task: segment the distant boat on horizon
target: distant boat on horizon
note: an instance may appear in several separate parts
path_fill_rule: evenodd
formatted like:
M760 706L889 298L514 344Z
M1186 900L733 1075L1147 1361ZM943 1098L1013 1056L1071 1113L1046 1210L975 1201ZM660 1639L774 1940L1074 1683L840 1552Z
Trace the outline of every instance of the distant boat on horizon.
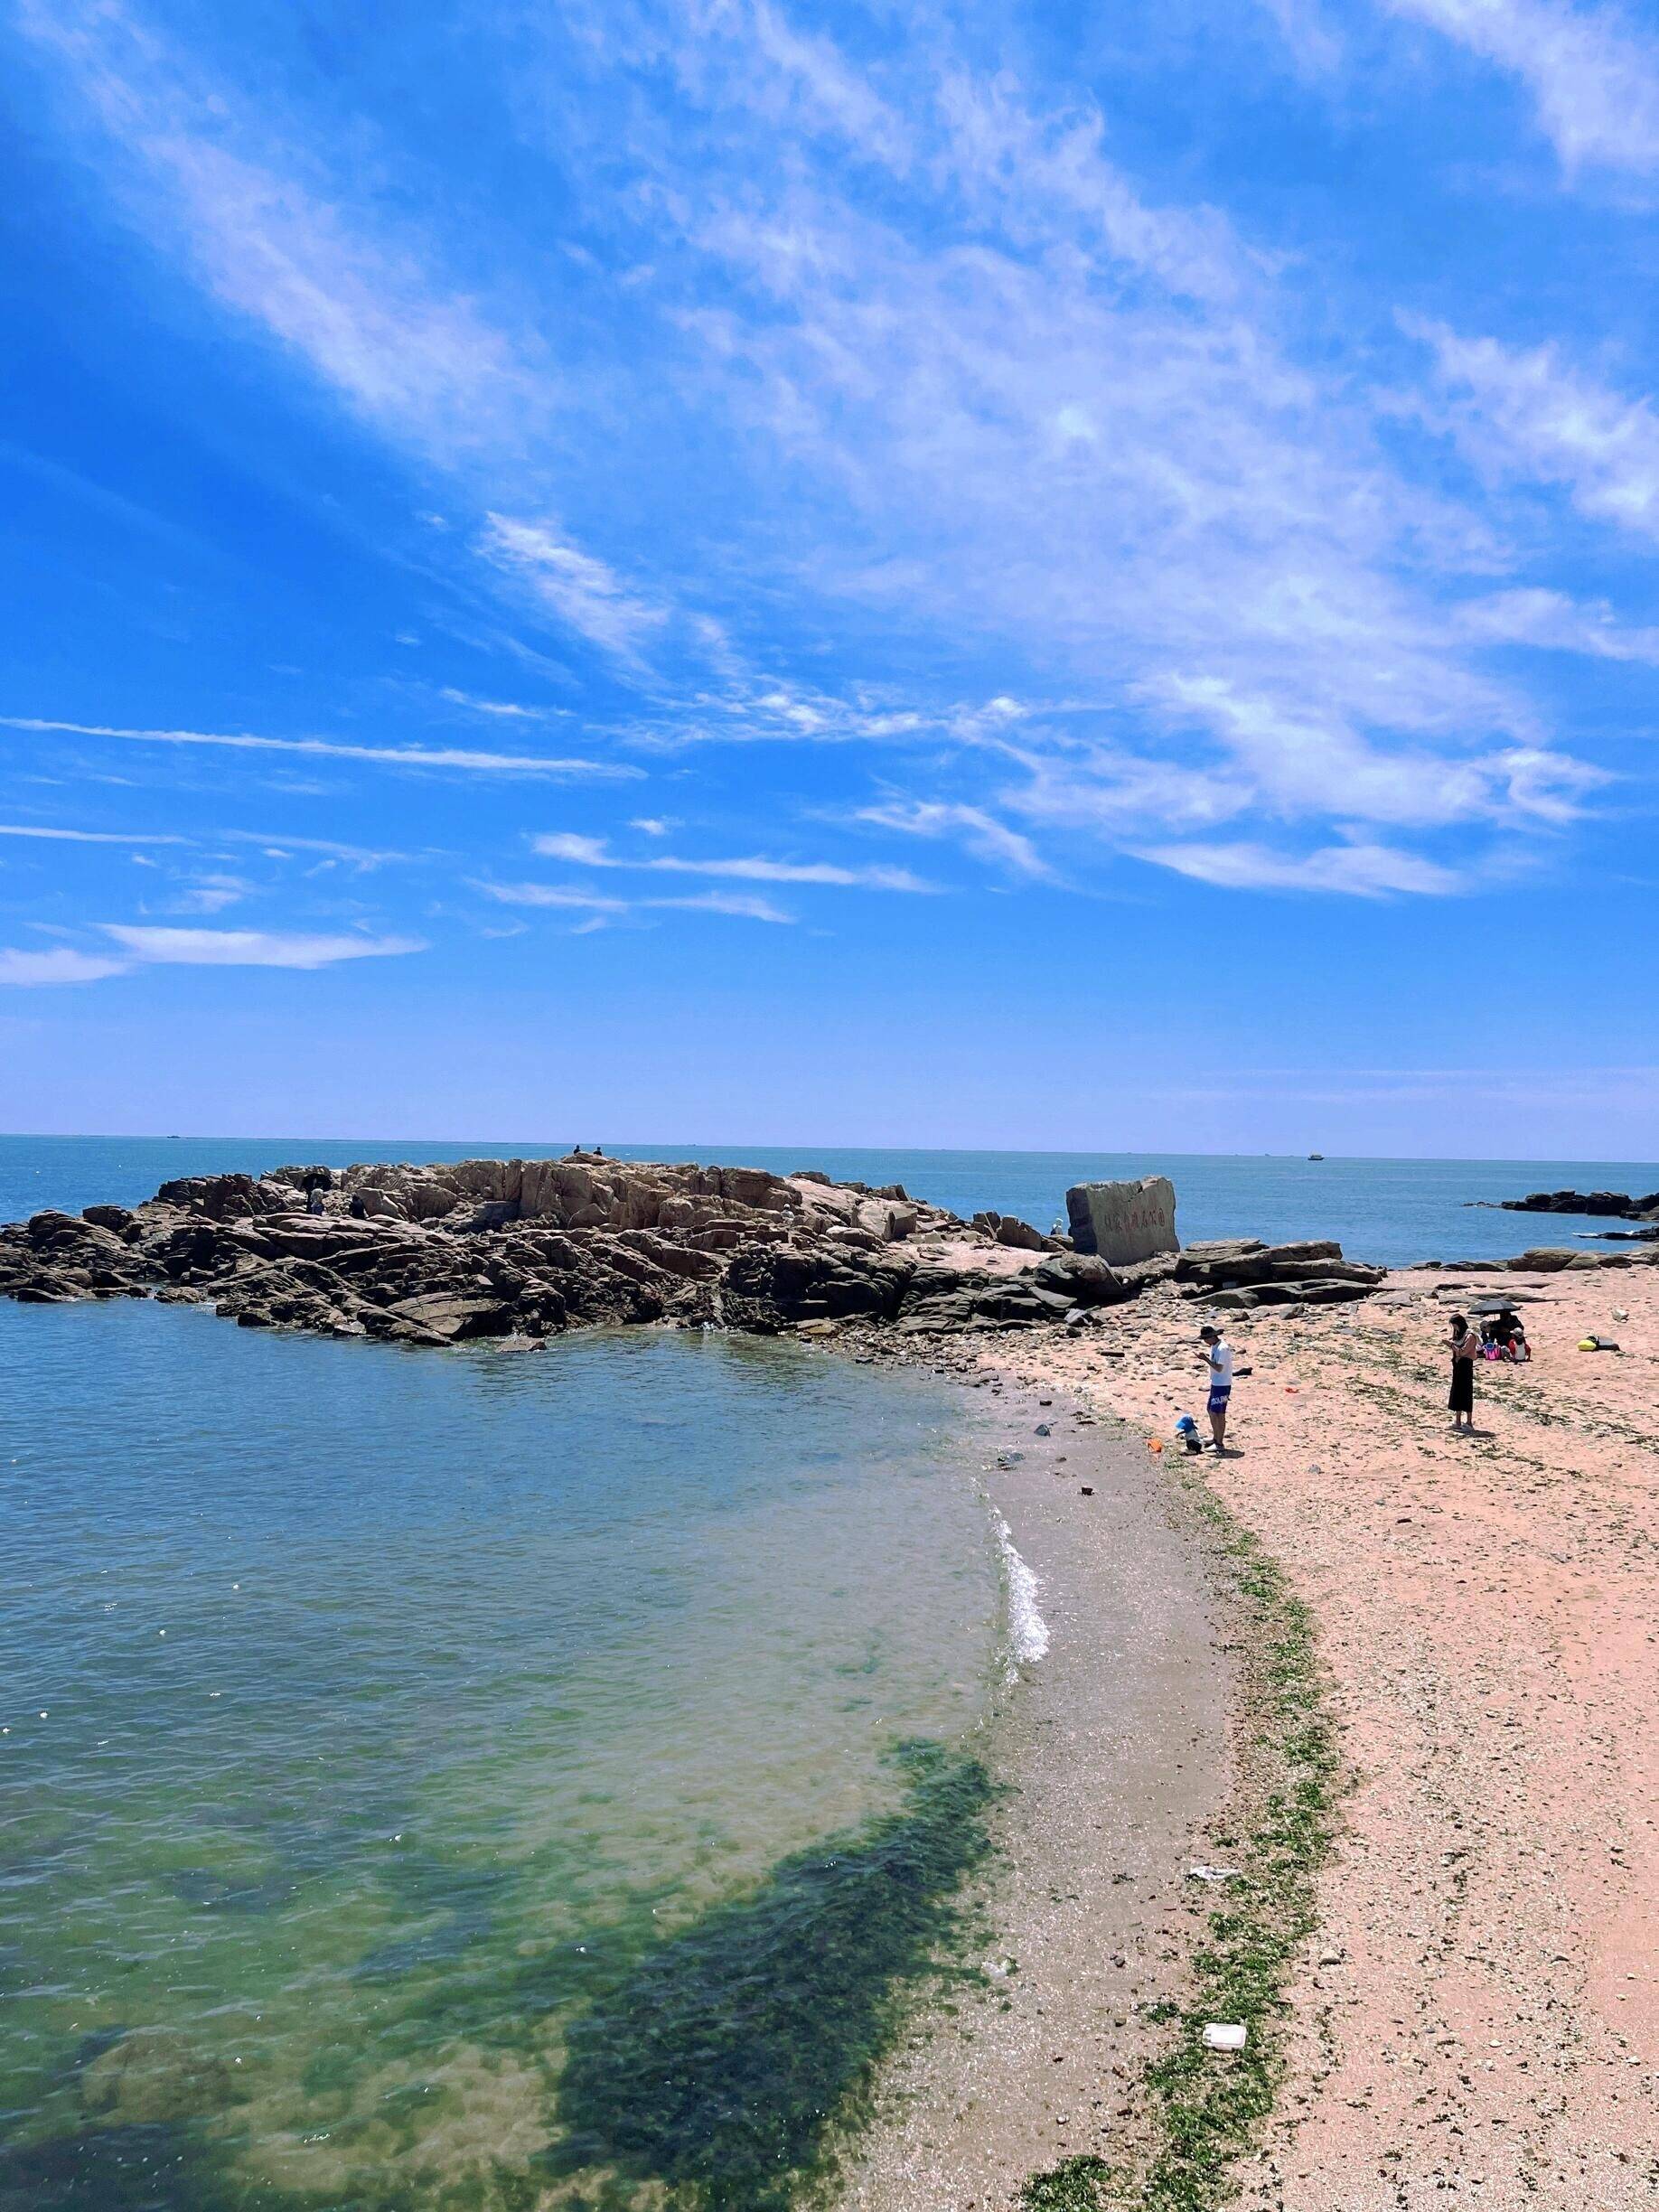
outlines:
M1326 1157L1320 1152L1315 1151L1307 1156L1310 1162L1322 1162Z

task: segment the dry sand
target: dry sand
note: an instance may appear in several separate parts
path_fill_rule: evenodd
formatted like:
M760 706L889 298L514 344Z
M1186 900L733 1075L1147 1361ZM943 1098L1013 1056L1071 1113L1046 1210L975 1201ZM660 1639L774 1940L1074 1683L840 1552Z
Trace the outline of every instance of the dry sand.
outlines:
M1599 2212L1659 2205L1659 1270L1637 1269L1523 1278L1462 1270L1395 1274L1383 1294L1354 1306L1230 1317L1229 1337L1253 1373L1234 1389L1233 1457L1204 1463L1217 1495L1281 1563L1317 1617L1354 1781L1336 1857L1320 1881L1321 1926L1293 1987L1292 2072L1262 2150L1238 2176L1245 2212L1391 2212L1456 2205ZM1195 1308L1162 1289L1074 1338L1001 1344L987 1356L1168 1438L1177 1411L1203 1413ZM1532 1365L1477 1367L1477 1436L1453 1436L1447 1410L1446 1316L1465 1298L1488 1289L1525 1293ZM1591 1331L1618 1338L1619 1354L1579 1353L1577 1339ZM1096 1768L1073 1777L1085 1796L1116 1786Z

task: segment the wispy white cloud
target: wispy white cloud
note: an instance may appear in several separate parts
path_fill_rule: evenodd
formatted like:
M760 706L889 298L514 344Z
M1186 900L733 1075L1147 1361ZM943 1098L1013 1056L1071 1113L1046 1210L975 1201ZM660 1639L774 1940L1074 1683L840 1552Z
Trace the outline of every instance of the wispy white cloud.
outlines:
M411 937L213 930L107 923L99 926L134 960L146 963L214 966L248 966L313 970L346 961L414 953L428 949L424 941Z
M1539 588L1514 588L1463 603L1456 611L1456 623L1468 637L1496 643L1510 643L1622 662L1659 666L1659 627L1623 625L1607 601L1581 603L1560 592Z
M1521 82L1533 104L1538 121L1570 173L1595 167L1648 175L1659 168L1659 43L1616 8L1569 5L1566 0L1382 0L1392 14L1427 24Z
M1052 875L1051 868L1029 839L980 808L959 802L892 800L857 810L856 820L904 835L960 842L973 855L1036 880Z
M295 852L318 855L365 871L393 864L410 864L424 857L402 851L365 847L327 839L241 830L233 830L219 833L220 839L260 847L269 857L285 858Z
M1276 25L1299 73L1311 80L1327 76L1340 64L1343 47L1318 0L1260 0L1262 6Z
M1377 749L1334 717L1305 719L1284 711L1271 700L1244 696L1224 682L1175 677L1161 688L1174 713L1213 728L1246 778L1251 801L1287 820L1335 815L1350 820L1416 828L1540 814L1560 820L1578 794L1604 779L1586 764L1535 746L1499 746L1464 761L1415 748Z
M727 667L723 689L698 689L689 696L665 696L625 727L629 741L649 750L676 750L711 744L902 745L930 734L971 742L984 710L954 707L921 708L878 699L863 686L844 696L811 685L756 677L749 670Z
M570 833L546 833L531 837L531 848L540 855L581 867L681 874L772 883L868 888L904 893L927 893L935 888L907 870L882 866L850 867L829 862L785 862L755 856L702 859L667 855L626 856L611 852L607 840Z
M274 100L242 100L232 87L203 76L184 49L170 46L118 0L23 0L16 17L24 30L69 68L89 108L126 159L113 181L145 232L172 237L211 293L289 349L366 421L436 459L458 466L481 451L523 453L556 404L557 382L541 351L487 319L463 287L447 282L427 240L354 223L318 158L281 130Z
M772 94L778 121L807 124L839 136L859 154L903 175L917 157L914 132L900 113L882 99L867 76L851 68L832 41L803 33L768 0L751 0L747 10L714 10L703 19L704 34L739 25L745 52L764 65L755 90L762 99Z
M1408 322L1407 328L1432 350L1439 379L1451 395L1450 425L1472 459L1492 474L1564 486L1579 511L1649 539L1659 537L1659 415L1645 394L1632 399L1572 366L1554 344L1520 351L1490 338L1466 339L1440 323Z
M172 912L209 915L217 914L239 902L255 887L244 879L220 873L200 876L181 890L171 902Z
M14 824L0 824L0 837L60 841L100 845L136 846L177 845L190 841L176 833L91 831L75 829Z
M882 827L962 844L1035 878L1048 864L1014 819L1134 850L1261 814L1313 839L1376 831L1375 851L1457 819L1494 835L1566 820L1594 773L1565 756L1516 671L1444 608L1503 564L1493 526L1401 464L1366 378L1331 373L1298 326L1300 280L1219 209L1161 202L1129 175L1099 102L1068 89L1039 93L934 12L884 38L876 69L770 0L643 0L557 12L511 43L517 113L605 142L604 167L565 156L572 248L583 211L628 236L629 342L598 378L555 365L560 327L492 259L455 276L455 234L416 175L333 174L324 135L202 79L192 60L137 32L121 0L23 0L33 34L59 55L117 148L115 183L153 236L179 245L214 295L276 336L381 436L452 473L450 559L468 547L508 588L598 648L642 702L621 730L639 748L745 740L931 745ZM1610 15L1546 0L1389 0L1522 77L1570 163L1643 165L1649 42ZM1484 356L1486 453L1570 485L1579 502L1652 533L1659 488L1645 401L1599 418L1582 390L1542 409ZM891 667L944 666L968 639L991 688L1088 699L1097 719L978 709L798 671L858 663L874 640ZM160 732L80 732L501 775L619 775L619 765L475 750ZM682 405L732 478L730 501L676 511L673 438L627 443L625 406L581 389L636 374L658 400ZM647 582L563 480L581 429L635 478L662 477ZM799 610L778 651L746 651L742 623L693 610L680 577L721 577L739 607ZM1308 67L1328 66L1328 23L1308 0L1265 0ZM450 688L447 705L514 722L540 711ZM1605 97L1609 56L1637 89L1619 119ZM731 863L683 863L683 873L738 875Z
M45 950L0 948L0 987L35 988L94 981L126 972L127 962L65 947L56 947Z
M938 97L954 183L1009 243L1024 247L1047 245L1060 229L1076 226L1085 248L1166 286L1173 295L1223 302L1235 299L1251 271L1251 256L1218 211L1153 205L1106 154L1106 119L1091 100L1054 110L1032 104L1009 75L979 76L959 65L945 70Z
M113 726L35 717L0 716L0 726L46 735L60 734L138 743L203 747L353 761L408 769L449 770L491 774L638 780L644 772L630 764L486 751L471 748L372 745L321 738L279 738L248 734Z
M633 592L606 563L579 549L548 526L492 512L479 541L482 553L498 567L514 574L561 621L605 651L626 659L633 659L645 638L667 619L668 609Z
M602 895L584 886L549 886L538 883L506 883L485 879L474 879L473 888L501 904L521 907L587 909L618 914L629 912L631 902L623 897Z
M642 902L650 906L705 913L776 924L793 924L795 917L764 896L718 891L711 891L684 897Z
M538 721L567 716L569 709L532 706L480 697L453 687L442 687L438 696L446 702L477 714L497 718Z
M1236 889L1336 893L1374 898L1393 895L1445 895L1466 888L1466 879L1457 872L1416 854L1376 844L1330 846L1299 856L1279 853L1253 841L1227 844L1168 845L1139 848L1137 858L1215 886Z
M632 900L598 894L585 887L477 880L473 887L501 903L520 907L587 911L598 916L619 918L635 912L677 911L706 913L777 924L792 924L795 917L762 896L715 891L692 895Z

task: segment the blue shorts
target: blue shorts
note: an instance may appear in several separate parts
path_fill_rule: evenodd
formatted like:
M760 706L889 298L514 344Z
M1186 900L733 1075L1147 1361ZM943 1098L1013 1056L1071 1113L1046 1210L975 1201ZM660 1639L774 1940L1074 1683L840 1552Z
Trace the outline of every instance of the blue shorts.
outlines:
M1231 1392L1231 1385L1212 1385L1209 1392L1206 1409L1209 1413L1224 1412L1228 1408Z

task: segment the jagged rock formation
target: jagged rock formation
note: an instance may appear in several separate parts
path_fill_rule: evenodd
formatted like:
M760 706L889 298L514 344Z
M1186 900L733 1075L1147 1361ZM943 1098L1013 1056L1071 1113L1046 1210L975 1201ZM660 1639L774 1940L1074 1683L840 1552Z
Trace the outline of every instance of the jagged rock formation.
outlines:
M1385 1270L1343 1260L1340 1244L1331 1241L1305 1241L1270 1246L1259 1240L1244 1238L1195 1242L1185 1247L1175 1262L1175 1276L1186 1296L1223 1310L1249 1310L1259 1306L1330 1303L1365 1297L1384 1280Z
M981 1211L971 1216L971 1225L1005 1247L1029 1251L1055 1251L1064 1249L1061 1239L1045 1235L1021 1218L991 1211Z
M1584 1193L1570 1190L1534 1193L1519 1199L1500 1202L1501 1209L1519 1212L1560 1214L1641 1221L1659 1220L1659 1191L1641 1195L1604 1191Z
M836 1184L812 1171L783 1177L753 1168L622 1162L583 1153L550 1160L479 1160L433 1166L286 1167L260 1178L237 1174L174 1180L136 1210L94 1204L79 1216L47 1212L0 1230L0 1292L33 1303L138 1294L206 1303L246 1326L276 1326L436 1346L491 1336L542 1338L572 1326L668 1320L761 1331L862 1320L922 1336L1081 1319L1088 1308L1133 1295L1139 1282L1098 1261L1055 1249L1017 1276L988 1263L1009 1223L981 1230L890 1188Z

